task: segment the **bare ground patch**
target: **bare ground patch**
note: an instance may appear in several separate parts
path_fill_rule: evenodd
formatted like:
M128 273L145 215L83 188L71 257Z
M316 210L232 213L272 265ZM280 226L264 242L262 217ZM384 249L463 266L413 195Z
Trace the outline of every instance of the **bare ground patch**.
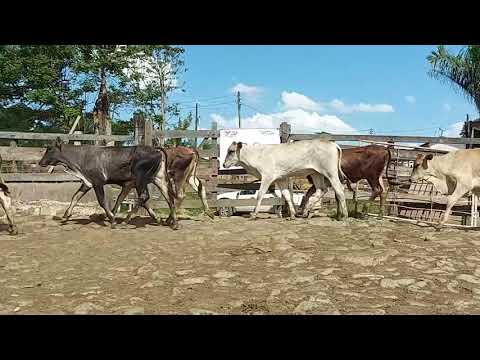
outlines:
M289 221L261 213L261 219L254 221L239 217L181 221L182 229L176 232L166 227L153 225L146 217L134 219L133 224L112 230L100 217L78 215L64 225L50 216L32 216L18 217L20 234L14 238L3 231L0 235L0 314L302 314L480 314L480 232L449 229L438 232L412 225L374 219L339 222L326 217Z

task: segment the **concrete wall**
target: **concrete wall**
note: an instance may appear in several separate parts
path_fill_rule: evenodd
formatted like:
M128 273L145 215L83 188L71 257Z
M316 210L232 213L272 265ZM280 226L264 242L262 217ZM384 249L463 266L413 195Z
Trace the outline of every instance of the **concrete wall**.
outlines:
M70 202L73 195L80 187L80 182L65 182L63 183L7 183L11 193L14 200L27 201L32 201L45 199L63 202ZM95 192L91 190L82 198L81 202L96 202Z

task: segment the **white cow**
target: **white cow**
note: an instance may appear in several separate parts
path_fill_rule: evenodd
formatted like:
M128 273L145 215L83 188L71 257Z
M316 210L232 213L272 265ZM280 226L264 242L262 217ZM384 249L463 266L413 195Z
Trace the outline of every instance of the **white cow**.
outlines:
M431 154L426 155L422 154L418 154L416 159L411 177L411 181L419 181L423 180L431 182L440 193L448 195L446 210L443 217L438 225L441 227L448 219L452 208L457 201L468 192L471 191L477 195L480 195L480 149L469 149L453 151L445 155L435 157Z
M342 151L336 143L319 139L294 142L295 143L247 145L241 142L232 142L228 149L224 164L224 169L233 166L242 166L248 173L261 179L261 183L257 198L257 203L251 217L256 218L263 197L272 183L276 183L288 204L291 219L295 219L295 211L292 195L288 187L288 178L293 176L304 177L311 175L317 191L309 200L305 208L308 212L315 203L319 200L328 189L325 178L328 179L335 193L337 204L337 215L340 220L348 216L343 187L338 175L345 176L341 172L340 164Z

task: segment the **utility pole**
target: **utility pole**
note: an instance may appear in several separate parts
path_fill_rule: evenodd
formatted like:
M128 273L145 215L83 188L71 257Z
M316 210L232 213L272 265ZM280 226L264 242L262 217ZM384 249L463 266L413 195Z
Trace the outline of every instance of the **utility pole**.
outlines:
M374 134L374 129L372 128L369 129L369 134L372 135Z
M240 93L241 92L237 91L237 103L238 119L238 127L241 128L241 119L240 112L241 106L240 97Z
M439 127L440 137L444 136L443 135L443 132L446 130Z
M196 103L195 110L195 132L199 131L198 130L198 121L199 123L198 114L198 103ZM195 136L194 148L197 149L197 139Z

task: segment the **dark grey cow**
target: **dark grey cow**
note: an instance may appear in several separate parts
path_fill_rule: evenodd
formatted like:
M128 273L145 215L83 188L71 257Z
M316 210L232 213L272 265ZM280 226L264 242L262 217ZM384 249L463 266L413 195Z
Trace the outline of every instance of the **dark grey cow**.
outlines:
M115 184L120 186L124 189L130 189L139 182L143 185L144 181L152 182L155 177L155 183L167 201L171 211L174 211L171 200L167 175L164 165L166 161L166 154L164 150L143 146L121 147L100 147L92 145L77 146L64 144L58 138L53 146L48 147L38 165L43 166L49 166L64 165L66 172L78 177L82 182L80 189L74 194L71 204L63 216L66 221L72 214L72 209L85 194L93 187L98 201L110 220L113 229L116 223L114 215L107 205L104 190L104 184ZM146 209L152 218L158 220L153 210L142 201L140 205ZM143 193L137 193L141 199L149 198L148 189L142 188ZM141 175L144 179L136 179ZM176 227L172 224L172 228Z

